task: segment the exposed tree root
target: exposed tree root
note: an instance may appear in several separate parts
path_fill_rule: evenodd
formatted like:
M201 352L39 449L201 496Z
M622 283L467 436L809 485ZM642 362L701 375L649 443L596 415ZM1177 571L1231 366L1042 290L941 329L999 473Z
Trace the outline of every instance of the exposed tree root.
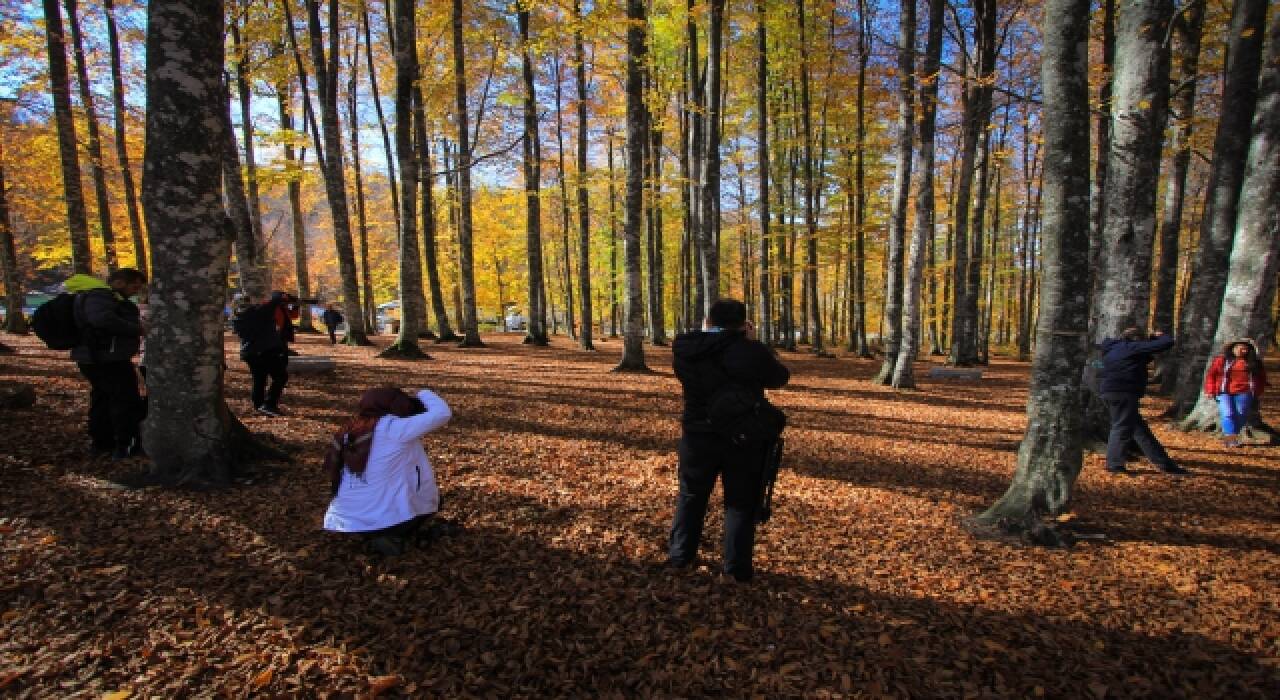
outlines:
M449 334L443 335L435 339L435 343L455 343L463 340L463 336L450 332Z
M415 344L404 344L397 342L389 346L377 355L380 358L386 359L409 360L419 360L432 359L430 356Z

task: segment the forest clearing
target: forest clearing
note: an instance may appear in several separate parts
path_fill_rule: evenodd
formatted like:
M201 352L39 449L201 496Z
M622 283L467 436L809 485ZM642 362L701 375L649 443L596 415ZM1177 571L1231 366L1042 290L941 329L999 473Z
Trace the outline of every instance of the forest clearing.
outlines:
M665 349L651 348L652 375L613 375L611 353L526 346L510 335L485 335L483 350L429 345L434 360L409 365L375 358L376 348L336 346L337 374L294 377L284 419L252 416L243 363L228 352L228 404L250 427L290 453L294 461L260 464L251 478L212 492L121 489L112 481L140 468L140 460L88 460L81 432L87 392L72 363L28 337L16 340L18 355L0 356L0 382L35 381L40 399L31 409L8 411L0 510L0 693L12 697L284 696L351 697L573 696L1042 697L1275 697L1280 688L1280 478L1274 447L1224 451L1210 434L1171 432L1151 416L1159 437L1193 476L1176 480L1138 463L1131 477L1107 475L1100 456L1087 456L1066 521L1076 532L1106 535L1058 550L973 538L961 523L999 497L1013 470L1026 416L1028 364L996 359L979 382L927 382L911 393L870 385L874 361L782 353L793 382L770 396L791 415L773 519L758 530L756 582L744 587L718 581L719 505L713 505L699 568L675 573L660 568L674 501L679 392ZM441 514L459 523L460 530L395 559L368 555L344 536L319 530L329 491L318 465L325 443L365 386L431 386L451 403L456 418L426 442L444 494ZM327 341L306 335L302 354L330 353Z

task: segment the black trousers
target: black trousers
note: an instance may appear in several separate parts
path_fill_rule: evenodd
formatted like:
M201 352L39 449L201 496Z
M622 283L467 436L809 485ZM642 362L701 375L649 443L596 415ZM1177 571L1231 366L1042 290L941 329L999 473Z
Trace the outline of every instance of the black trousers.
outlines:
M1109 410L1111 423L1106 456L1107 469L1119 469L1125 466L1125 453L1130 440L1136 442L1146 458L1159 468L1172 466L1173 462L1161 444L1151 431L1139 410L1140 397L1134 394L1124 393L1105 393L1103 398Z
M79 370L88 380L90 385L88 430L93 446L98 449L127 448L139 437L139 425L143 417L143 401L139 391L137 374L131 361L105 362L107 363L78 364Z
M277 353L269 353L251 357L246 359L252 378L251 398L255 408L263 406L277 407L281 395L288 381L288 357L282 352ZM266 386L270 378L270 388Z
M723 571L741 581L750 580L753 574L752 559L756 513L760 506L766 446L737 447L717 435L685 432L679 445L679 492L669 542L668 556L671 561L684 564L694 560L699 546L710 496L718 474L722 480L724 495Z
M331 344L336 344L337 342L336 331L336 327L328 327L328 335L331 341Z

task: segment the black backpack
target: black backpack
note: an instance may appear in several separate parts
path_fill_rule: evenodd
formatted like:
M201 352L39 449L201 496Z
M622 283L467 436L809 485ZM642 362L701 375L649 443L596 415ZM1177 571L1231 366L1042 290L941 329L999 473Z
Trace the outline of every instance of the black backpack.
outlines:
M757 392L733 380L723 366L723 354L716 356L714 363L721 377L719 385L712 393L707 405L707 419L712 431L738 446L770 444L778 440L786 426L786 415Z
M31 327L34 332L51 350L70 350L80 343L80 330L76 320L76 295L71 293L61 293L51 300L36 308L31 320Z

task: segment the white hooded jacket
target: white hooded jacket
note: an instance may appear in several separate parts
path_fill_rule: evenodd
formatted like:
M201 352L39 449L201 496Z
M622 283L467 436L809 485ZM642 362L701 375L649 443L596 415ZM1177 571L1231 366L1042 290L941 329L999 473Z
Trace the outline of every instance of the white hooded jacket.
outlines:
M439 492L432 468L421 441L422 436L445 425L452 416L449 406L434 392L423 389L416 394L426 408L425 412L408 417L382 416L375 426L367 466L362 476L354 475L344 467L340 485L324 517L324 529L341 532L367 532L392 526L409 520L417 516L435 513L439 507Z

